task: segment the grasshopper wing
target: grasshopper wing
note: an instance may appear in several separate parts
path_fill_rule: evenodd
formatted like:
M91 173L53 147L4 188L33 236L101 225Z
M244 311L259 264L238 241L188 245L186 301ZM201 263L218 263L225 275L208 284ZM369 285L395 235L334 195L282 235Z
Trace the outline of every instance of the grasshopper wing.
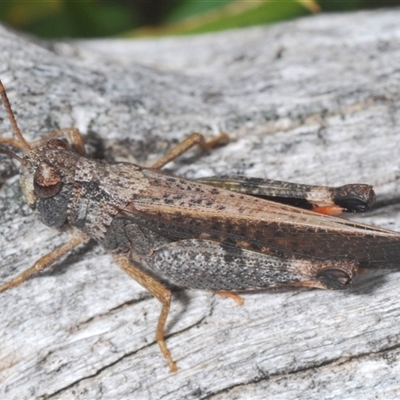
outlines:
M239 248L286 259L337 260L350 260L365 268L400 268L400 234L392 231L353 222L340 218L318 214L313 212L226 190L175 177L153 170L143 169L142 172L148 181L145 193L137 195L120 212L127 217L134 216L140 225L174 241L185 239L197 239L214 241Z

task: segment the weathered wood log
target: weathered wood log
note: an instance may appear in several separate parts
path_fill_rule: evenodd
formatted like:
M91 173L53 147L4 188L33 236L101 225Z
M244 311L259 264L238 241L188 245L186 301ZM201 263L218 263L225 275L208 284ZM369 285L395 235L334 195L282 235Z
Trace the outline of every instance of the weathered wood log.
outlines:
M181 38L55 43L35 41L0 27L1 75L22 130L30 141L60 127L76 126L87 135L90 149L112 160L125 160L145 164L160 157L168 148L192 132L199 131L212 136L221 131L229 132L232 142L205 155L195 149L167 167L172 173L190 178L229 173L315 184L336 185L359 182L373 184L378 195L377 210L355 219L400 231L399 183L400 31L400 9L337 15L321 15L274 26ZM242 308L210 292L176 291L167 328L168 344L180 369L171 375L153 337L161 305L113 264L112 258L94 243L78 250L46 272L0 295L0 397L4 399L183 399L398 398L400 390L399 272L366 272L347 293L314 290L271 292L246 295ZM58 232L42 225L29 210L20 192L14 164L1 154L1 170L0 225L1 283L31 265L36 259L67 239L69 232ZM2 136L11 130L2 110Z

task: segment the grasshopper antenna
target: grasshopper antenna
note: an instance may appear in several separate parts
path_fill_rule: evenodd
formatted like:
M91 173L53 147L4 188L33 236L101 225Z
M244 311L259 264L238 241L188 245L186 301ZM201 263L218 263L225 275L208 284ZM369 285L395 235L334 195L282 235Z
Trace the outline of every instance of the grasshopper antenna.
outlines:
M31 163L25 159L20 157L16 154L7 149L0 147L0 153L5 154L19 161L21 164L26 165L31 165Z
M7 113L9 119L12 126L13 131L17 139L7 139L3 141L9 144L14 147L21 149L25 152L31 149L30 145L28 143L24 138L20 130L16 121L15 116L12 110L4 87L0 79L0 94L2 101ZM0 147L0 152L9 156L17 160L24 165L30 165L30 162L7 149Z
M24 138L19 128L9 102L9 101L4 87L0 79L0 94L3 104L5 108L12 127L14 133L18 141L9 141L15 147L21 148L25 152L31 149L30 145L28 143ZM10 154L10 152L2 152L3 153L10 155L14 158L21 160L19 157L12 153L13 155Z

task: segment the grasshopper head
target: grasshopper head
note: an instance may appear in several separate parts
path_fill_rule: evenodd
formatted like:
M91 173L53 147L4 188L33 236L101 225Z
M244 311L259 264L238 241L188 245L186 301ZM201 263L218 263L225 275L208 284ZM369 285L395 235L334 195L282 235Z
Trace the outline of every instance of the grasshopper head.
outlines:
M13 129L16 139L1 139L0 143L4 143L23 151L23 157L19 156L8 149L0 147L0 153L6 154L20 162L20 182L22 190L30 207L38 212L40 218L46 225L51 226L59 227L65 223L67 216L67 208L68 202L71 192L71 185L65 185L63 181L64 175L61 171L63 164L62 153L74 154L70 152L69 144L65 140L55 139L49 140L45 146L34 148L25 140L18 126L3 85L0 80L0 95ZM49 160L49 153L51 156Z

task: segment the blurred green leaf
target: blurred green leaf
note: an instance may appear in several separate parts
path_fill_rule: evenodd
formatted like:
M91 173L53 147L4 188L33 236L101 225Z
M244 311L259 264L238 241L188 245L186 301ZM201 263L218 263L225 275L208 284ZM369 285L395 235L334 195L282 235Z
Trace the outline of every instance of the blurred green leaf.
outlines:
M400 0L334 0L174 0L11 0L0 0L0 19L15 28L46 38L69 37L91 37L125 35L127 31L132 36L198 33L261 24L272 23L298 17L316 11L319 5L323 11L343 11L366 8L400 6Z
M175 10L178 7L187 2L187 0L128 0L130 1L122 0L97 0L103 3L119 4L129 13L135 16L138 26L153 25L159 25L164 23L169 14ZM197 1L200 5L202 2Z
M221 0L207 1L189 0L185 0L173 10L170 14L165 17L164 23L174 23L195 15L200 15L211 10L219 8L232 3L233 0Z
M131 28L135 25L134 17L122 6L108 2L104 3L94 0L81 0L77 1L61 0L42 1L4 0L0 0L0 19L18 29L25 30L38 36L51 38L62 37L90 37L114 35Z
M197 0L188 0L183 5L170 15L169 20L178 22L163 25L160 27L144 27L131 32L127 35L138 36L175 34L190 34L207 32L270 23L302 16L310 13L309 8L318 6L314 1L284 0L232 1L221 0L216 2L201 2L201 8ZM203 12L199 14L197 12L200 7ZM305 7L304 3L308 3L310 7ZM183 16L189 16L184 19Z
M0 19L6 22L16 28L23 29L28 24L36 20L49 17L55 13L59 12L62 7L63 0L55 0L51 2L39 1L28 2L25 0L2 0L0 3Z
M336 1L328 0L319 0L319 4L320 4L323 11L347 11L366 8L390 7L399 6L400 4L400 0L382 0L378 1L374 0L334 0Z

